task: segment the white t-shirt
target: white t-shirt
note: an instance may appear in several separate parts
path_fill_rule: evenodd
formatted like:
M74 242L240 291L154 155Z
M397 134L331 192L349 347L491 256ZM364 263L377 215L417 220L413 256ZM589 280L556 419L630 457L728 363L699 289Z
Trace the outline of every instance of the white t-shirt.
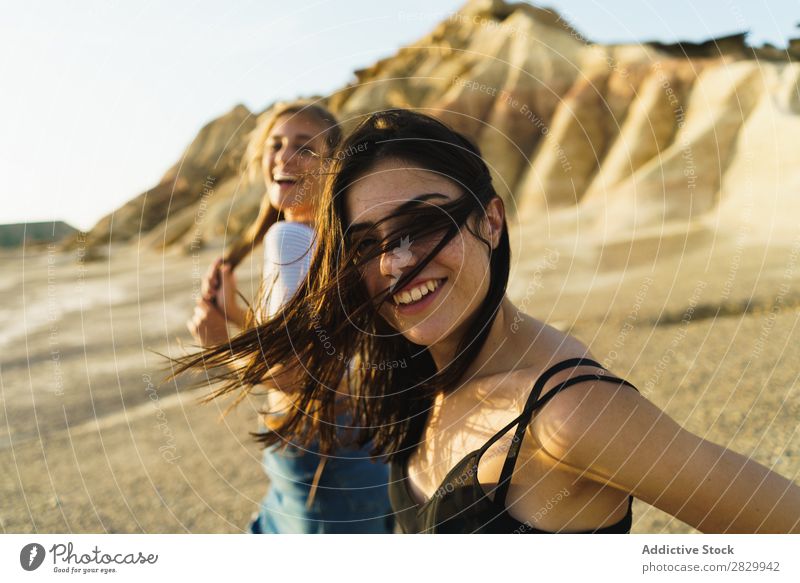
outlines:
M306 224L297 222L278 221L269 228L264 238L264 267L263 274L265 286L268 291L265 308L267 317L273 317L280 309L296 292L308 272L313 251L312 247L314 232L313 228Z
M314 231L309 225L296 222L278 221L269 228L263 239L264 251L263 278L266 292L265 309L267 318L274 316L280 309L296 292L309 270ZM266 398L268 409L279 411L288 411L291 405L289 400L279 391L268 391Z

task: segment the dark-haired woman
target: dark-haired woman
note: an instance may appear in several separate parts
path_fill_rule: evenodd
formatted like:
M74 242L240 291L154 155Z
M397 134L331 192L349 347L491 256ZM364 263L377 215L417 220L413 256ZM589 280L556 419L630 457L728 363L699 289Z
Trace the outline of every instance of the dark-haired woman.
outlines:
M633 495L706 532L800 532L800 487L754 461L687 432L627 382L602 369L582 342L520 312L505 295L510 265L510 249L503 204L495 193L488 168L473 143L430 117L396 109L368 116L340 147L351 154L340 158L322 198L317 231L321 241L310 267L316 275L274 318L236 338L231 348L204 353L206 363L230 363L233 358L248 358L250 366L229 377L222 392L245 390L269 375L269 363L286 362L295 354L303 386L280 430L303 441L318 437L322 451L336 447L335 404L348 398L362 443L371 440L377 454L391 457L390 497L399 523L406 532L629 533ZM316 329L327 330L343 360L331 357L316 339ZM352 357L358 364L348 378L345 362ZM183 367L196 366L200 359L188 359ZM349 378L350 389L338 389Z
M248 144L246 163L252 175L263 178L267 188L259 216L241 240L212 265L203 283L203 296L198 300L193 317L186 325L202 346L228 346L228 325L241 329L246 326L247 310L239 304L233 269L262 238L264 244L263 301L253 316L256 320L273 317L295 292L308 274L314 236L313 226L314 209L328 161L341 137L334 115L319 105L304 101L275 105L258 125ZM272 444L263 453L263 468L270 481L270 488L250 526L252 533L391 533L393 522L387 492L387 472L385 466L370 459L369 450L364 448L341 447L321 458L313 442L294 444L289 435L278 431ZM283 415L292 408L287 394L296 390L292 379L283 378L279 384L277 378L265 379L265 385L274 389L266 392L267 410L264 421L274 430ZM340 423L347 418L339 415Z

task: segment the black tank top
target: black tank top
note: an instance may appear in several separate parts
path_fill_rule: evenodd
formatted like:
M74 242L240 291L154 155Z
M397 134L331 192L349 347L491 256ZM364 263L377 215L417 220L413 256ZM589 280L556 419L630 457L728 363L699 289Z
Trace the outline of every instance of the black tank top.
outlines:
M602 373L580 375L569 379L556 386L543 397L539 397L547 380L558 372L577 365L591 365L603 369L597 362L584 358L573 358L558 363L547 370L537 379L521 414L497 433L479 449L469 454L452 468L432 497L423 504L417 504L410 491L406 464L414 448L406 448L404 454L396 456L391 463L389 497L398 523L404 533L547 533L519 521L511 516L505 507L505 501L523 438L535 411L560 391L574 384L590 380L608 381L636 388L627 381ZM515 425L517 427L503 466L497 486L492 490L494 497L487 495L478 481L478 465L483 454ZM629 496L627 513L623 519L612 525L585 532L590 533L629 533L632 522L632 497ZM421 423L417 443L421 437Z

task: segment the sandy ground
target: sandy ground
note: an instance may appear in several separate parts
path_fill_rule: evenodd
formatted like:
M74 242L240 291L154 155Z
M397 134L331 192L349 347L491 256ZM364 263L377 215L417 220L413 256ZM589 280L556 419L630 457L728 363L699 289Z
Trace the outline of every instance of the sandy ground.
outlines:
M257 426L254 409L247 404L223 420L217 405L197 405L198 392L162 380L169 369L158 353L178 354L190 340L184 325L199 285L199 274L217 253L213 248L193 255L174 252L163 255L130 247L113 250L107 257L87 263L78 252L60 253L46 249L3 251L0 285L0 500L0 526L3 532L241 532L267 485L258 463L258 449L247 434ZM800 482L799 382L800 360L797 349L800 287L797 246L787 239L767 247L721 239L710 248L681 248L679 253L655 252L646 246L607 248L602 252L575 254L572 240L549 240L534 246L535 234L524 230L513 237L516 261L509 293L522 310L571 331L590 344L595 358L636 384L645 395L694 432L750 456ZM693 532L688 526L647 505L636 502L634 532ZM240 267L241 286L251 290L259 269L255 262Z

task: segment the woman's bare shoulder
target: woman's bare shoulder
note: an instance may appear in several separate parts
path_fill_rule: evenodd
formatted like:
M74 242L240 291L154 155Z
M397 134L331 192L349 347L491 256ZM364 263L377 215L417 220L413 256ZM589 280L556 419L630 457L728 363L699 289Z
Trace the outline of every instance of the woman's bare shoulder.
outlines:
M521 364L517 369L518 372L534 381L551 367L566 360L577 358L596 360L585 343L569 333L551 324L531 318L526 328L530 344L530 348ZM561 373L558 377L564 377Z
M567 367L549 376L543 386L539 398L547 399L537 410L528 428L540 445L551 454L558 451L558 457L565 457L566 451L576 448L579 443L608 440L624 425L646 430L646 426L661 412L622 377L616 375L604 368L602 364L580 340L571 337L552 359L550 366L566 360L580 358L591 360L598 364L585 363ZM571 384L566 382L575 379Z
M552 391L558 390L560 394L549 397L545 416L560 415L566 411L568 418L575 420L576 407L582 411L596 411L595 406L607 405L609 400L623 387L625 392L637 392L624 384L621 388L618 381L607 382L618 377L604 368L602 362L591 351L588 345L574 335L549 324L531 318L526 327L527 332L536 338L529 355L515 373L516 385L520 400L527 400L532 397L543 399ZM560 386L571 378L586 375L601 375L596 379L574 383L561 390ZM551 369L557 365L575 359L582 359L594 362L577 363L562 367L553 373ZM537 396L531 393L537 382L545 377L541 391ZM539 417L546 411L536 412Z

